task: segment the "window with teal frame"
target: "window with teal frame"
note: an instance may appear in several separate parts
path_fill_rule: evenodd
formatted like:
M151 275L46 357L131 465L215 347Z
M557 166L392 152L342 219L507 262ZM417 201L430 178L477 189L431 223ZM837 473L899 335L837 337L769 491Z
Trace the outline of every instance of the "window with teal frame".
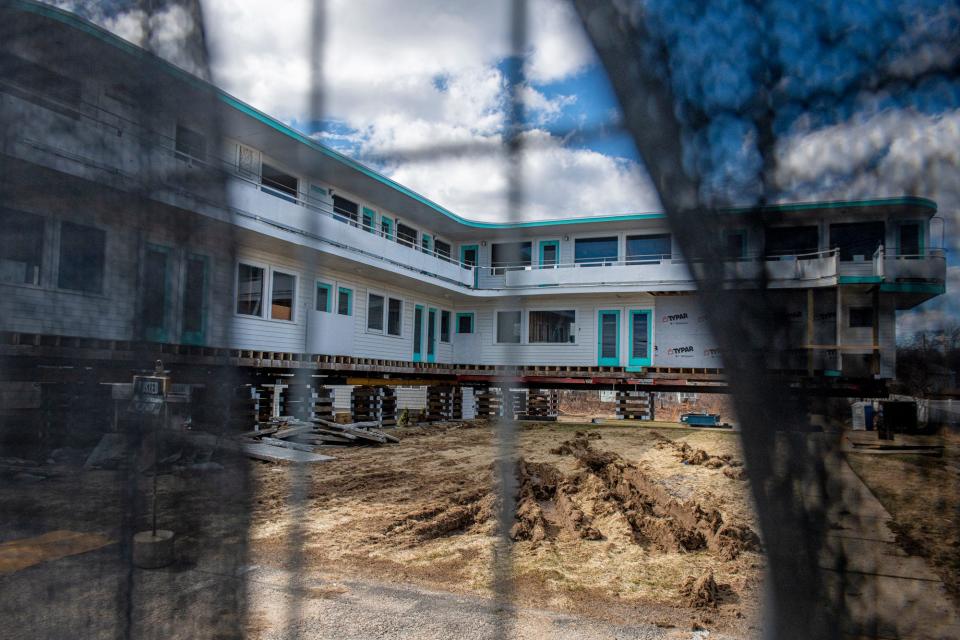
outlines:
M474 333L474 315L473 311L468 313L456 313L456 334L470 334Z
M431 254L431 236L425 233L421 233L421 244L422 252L427 254Z
M393 240L393 223L391 219L385 216L381 215L380 226L380 233L385 239Z
M333 289L331 285L323 282L317 281L316 286L315 309L317 311L329 313L332 311L332 293Z
M362 207L362 226L364 230L374 234L376 230L375 224L376 216L375 211L367 207Z
M337 312L339 315L350 316L352 315L352 297L353 293L351 289L344 287L338 287L338 297Z

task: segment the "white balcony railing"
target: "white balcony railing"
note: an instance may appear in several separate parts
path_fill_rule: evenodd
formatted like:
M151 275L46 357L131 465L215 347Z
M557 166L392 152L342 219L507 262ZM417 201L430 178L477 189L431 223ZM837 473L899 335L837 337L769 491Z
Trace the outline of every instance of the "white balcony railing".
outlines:
M884 251L882 246L875 261L878 275L882 276L886 282L916 282L943 283L946 279L946 257L943 249L929 249L925 254L907 255L900 255Z

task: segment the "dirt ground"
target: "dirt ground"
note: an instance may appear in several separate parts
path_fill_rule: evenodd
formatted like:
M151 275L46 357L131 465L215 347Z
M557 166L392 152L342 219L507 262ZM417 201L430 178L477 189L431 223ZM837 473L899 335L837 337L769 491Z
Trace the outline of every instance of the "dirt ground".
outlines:
M520 456L518 518L511 531L516 603L597 617L614 622L651 621L665 627L704 628L740 637L757 636L763 560L740 463L736 434L726 431L540 423L524 425L519 437ZM497 506L493 477L495 442L489 424L469 424L400 429L401 444L386 447L329 449L338 460L307 468L255 463L251 480L256 500L251 517L251 562L280 568L289 560L289 540L303 539L306 568L347 576L362 576L464 593L490 595ZM299 492L307 498L304 502L289 499Z
M942 455L871 455L852 453L847 456L850 465L891 514L893 520L890 524L901 546L908 553L923 556L942 579L954 602L960 605L960 435L953 432L937 436L897 436L897 444L943 445Z

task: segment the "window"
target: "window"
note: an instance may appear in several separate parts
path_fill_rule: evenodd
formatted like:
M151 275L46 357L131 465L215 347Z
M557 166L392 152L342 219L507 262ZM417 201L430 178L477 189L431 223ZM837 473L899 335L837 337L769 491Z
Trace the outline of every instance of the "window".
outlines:
M543 241L540 245L540 267L549 267L559 264L559 242L555 240L551 241Z
M743 231L731 231L726 234L725 241L725 254L728 259L736 259L746 257L746 233Z
M330 313L332 310L331 306L332 300L332 288L330 284L317 281L316 285L315 306L315 311Z
M367 329L370 331L382 332L384 323L384 297L378 294L368 293L367 318Z
M206 143L205 136L191 129L177 123L176 132L175 145L176 157L183 160L191 159L204 160L206 156Z
M474 333L474 313L456 313L456 332L459 334L470 334Z
M363 206L362 215L362 223L363 229L371 233L375 232L375 212L371 209Z
M381 221L380 225L381 235L385 238L391 240L393 239L393 235L392 222L388 217L381 216Z
M264 294L265 268L241 263L238 266L237 291L237 314L255 316L259 317L263 315L262 305Z
M851 307L849 310L849 328L857 328L872 327L874 319L873 307Z
M498 275L504 273L504 271L522 268L532 264L532 242L514 242L512 243L496 243L492 245L491 265L494 270L494 274Z
M0 208L0 227L3 231L0 235L0 282L6 283L39 285L43 251L44 219L37 215Z
M147 245L144 256L142 289L143 289L142 317L145 336L148 340L161 341L166 341L168 282L169 252L168 248L152 245Z
M766 228L765 233L765 251L767 256L776 256L810 254L818 252L819 243L819 232L817 226L806 226L802 227L782 227Z
M402 329L402 300L391 298L389 300L387 326L387 334L393 336L400 336Z
M206 294L207 260L204 256L191 255L187 258L184 284L182 318L182 331L185 342L194 344L203 340L204 326L204 306Z
M359 208L358 204L339 195L333 195L333 208L335 216L343 222L351 222L355 224L358 219L358 214Z
M574 326L576 319L576 314L574 310L565 310L561 311L530 311L528 321L528 334L530 343L575 343Z
M344 287L338 287L338 315L351 316L352 314L352 290Z
M295 201L298 195L298 179L295 177L263 161L261 172L261 185L268 188L266 192L289 201Z
M653 264L665 259L670 259L672 254L671 238L670 234L659 234L655 235L647 235L627 236L626 241L626 260L628 264Z
M103 276L105 260L106 235L103 230L67 222L62 222L61 227L59 258L58 288L93 293L101 293L103 288Z
M497 343L521 343L521 311L498 311L496 314Z
M438 239L435 239L434 245L437 256L445 259L449 260L451 256L451 245L448 243Z
M884 244L885 226L883 222L842 223L830 225L830 247L839 249L839 260L844 261L852 261L856 255L870 260L879 247Z
M286 273L278 271L273 271L272 276L271 299L271 318L276 320L293 321L294 317L294 311L296 284L296 276Z
M422 252L427 254L431 253L431 238L428 234L424 233L421 238L421 248Z
M920 223L912 222L904 222L899 227L898 250L898 255L903 256L918 256L923 253L922 246L922 236Z
M598 266L604 263L616 262L618 258L618 237L601 237L599 238L580 238L575 240L575 263L591 266Z
M450 343L450 325L451 315L450 311L444 310L440 310L440 341L446 343Z
M3 69L3 77L17 85L38 93L49 96L68 104L79 104L81 99L81 86L79 81L22 58L3 51L0 55L0 69ZM76 114L70 114L75 118Z
M418 233L415 229L397 221L397 241L409 247L415 248L417 245Z

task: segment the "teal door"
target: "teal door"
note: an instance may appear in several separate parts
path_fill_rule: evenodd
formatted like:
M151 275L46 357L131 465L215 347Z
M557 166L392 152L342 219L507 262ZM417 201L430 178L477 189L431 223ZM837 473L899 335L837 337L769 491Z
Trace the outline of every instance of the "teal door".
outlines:
M620 366L619 354L620 348L619 342L620 336L620 310L599 310L598 315L598 366Z
M188 255L186 262L183 289L181 321L181 343L192 345L204 345L207 312L208 268L208 260L206 256L198 255Z
M413 333L413 362L421 362L423 358L423 337L422 333L423 325L424 307L420 305L415 305Z
M169 327L170 323L171 279L172 254L169 248L148 243L145 248L143 268L143 297L141 301L141 316L144 338L149 341L160 342L167 342L170 337Z
M462 245L460 251L460 260L463 265L472 267L477 267L479 260L479 249L478 245ZM474 268L474 287L478 287L478 270Z
M541 268L546 268L553 267L559 264L559 240L548 240L546 241L541 241L539 247L539 264Z
M628 339L628 366L633 367L650 366L651 362L652 326L651 321L652 315L650 310L629 310Z
M436 362L436 331L437 309L433 308L430 308L427 315L427 362L432 363Z

